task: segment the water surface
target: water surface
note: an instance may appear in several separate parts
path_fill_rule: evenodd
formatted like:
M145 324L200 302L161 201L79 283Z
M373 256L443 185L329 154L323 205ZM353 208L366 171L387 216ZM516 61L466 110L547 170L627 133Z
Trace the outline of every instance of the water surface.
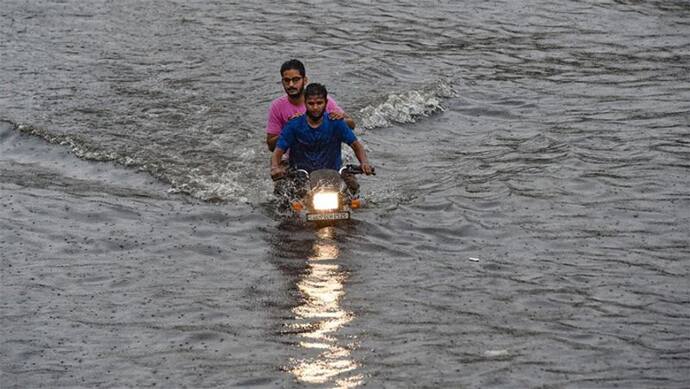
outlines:
M277 6L266 2L6 1L0 11L0 198L1 306L0 355L2 387L493 387L685 387L690 379L689 291L690 255L690 5L685 1L474 2L294 2ZM354 117L378 175L360 179L369 205L350 223L323 229L296 225L275 212L263 131L268 103L282 93L277 68L292 57L304 60L310 80L326 84L332 96Z

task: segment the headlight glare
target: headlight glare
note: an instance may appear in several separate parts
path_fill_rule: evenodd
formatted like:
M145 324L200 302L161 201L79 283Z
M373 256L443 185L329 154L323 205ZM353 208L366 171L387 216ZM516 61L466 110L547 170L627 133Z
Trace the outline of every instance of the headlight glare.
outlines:
M338 193L336 192L316 192L313 197L313 205L315 210L332 210L337 209L339 204Z

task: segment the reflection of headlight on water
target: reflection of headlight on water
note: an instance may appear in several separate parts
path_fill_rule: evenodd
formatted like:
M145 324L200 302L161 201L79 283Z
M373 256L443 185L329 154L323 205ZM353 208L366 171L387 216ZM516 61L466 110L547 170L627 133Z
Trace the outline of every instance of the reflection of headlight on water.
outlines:
M335 236L335 229L331 227L319 229L303 273L301 273L296 285L302 297L300 304L292 308L293 318L286 324L290 329L286 333L298 337L297 345L303 350L302 355L291 360L289 370L300 383L322 385L339 389L357 388L364 384L364 376L357 371L361 368L360 362L354 358L353 352L357 347L356 343L345 334L339 334L340 330L355 319L355 315L342 307L341 302L345 295L345 285L348 278L348 272L342 269L339 263L340 249ZM340 199L337 192L322 191L314 194L313 207L324 211L324 206L338 208Z
M333 210L338 208L338 192L316 192L313 197L313 203L314 209L319 210Z

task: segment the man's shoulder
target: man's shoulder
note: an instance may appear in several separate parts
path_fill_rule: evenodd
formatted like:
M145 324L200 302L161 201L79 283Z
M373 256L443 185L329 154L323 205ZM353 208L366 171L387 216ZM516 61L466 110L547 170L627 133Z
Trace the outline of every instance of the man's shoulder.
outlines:
M277 108L285 105L288 101L287 95L283 95L277 98L276 98L271 102L270 106L273 110L273 108Z
M329 118L328 115L324 115L324 119L328 124L330 126L334 128L340 128L343 126L347 127L349 129L344 119L343 118L335 120Z
M333 98L329 96L327 99L326 110L328 112L339 111L340 109L339 105L337 103Z
M338 133L341 138L349 144L351 143L350 140L353 141L358 140L354 132L347 124L344 119L332 120L328 119L328 122L333 132Z
M301 115L290 119L287 121L283 129L284 132L287 128L293 129L298 129L303 127L306 123L305 115Z

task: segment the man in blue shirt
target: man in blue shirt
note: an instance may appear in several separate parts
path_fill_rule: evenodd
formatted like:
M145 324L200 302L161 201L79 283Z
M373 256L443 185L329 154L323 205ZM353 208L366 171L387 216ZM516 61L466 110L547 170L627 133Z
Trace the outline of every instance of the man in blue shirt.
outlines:
M282 130L273 153L271 163L271 178L276 179L285 175L285 167L280 163L283 155L289 148L290 152L290 166L297 169L303 169L309 172L323 168L338 170L342 166L341 149L341 143L346 143L351 147L360 163L362 171L368 175L372 174L373 170L369 163L363 144L359 141L353 132L343 120L332 120L324 114L327 102L327 91L323 85L314 83L307 86L305 92L305 100L306 114L295 118L289 121ZM356 191L349 182L347 186Z

